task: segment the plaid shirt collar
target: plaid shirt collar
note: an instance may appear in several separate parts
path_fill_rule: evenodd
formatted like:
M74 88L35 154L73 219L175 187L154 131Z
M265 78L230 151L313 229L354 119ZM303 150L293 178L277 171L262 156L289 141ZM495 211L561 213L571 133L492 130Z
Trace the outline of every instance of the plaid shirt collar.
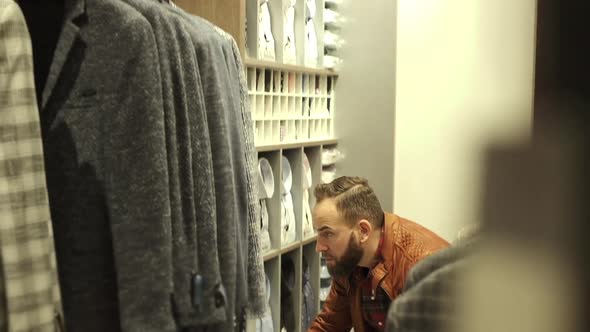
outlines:
M375 254L376 260L371 268L360 267L356 269L353 278L358 286L361 290L361 303L362 313L366 323L368 331L384 331L386 316L391 300L382 288L378 286L373 290L373 270L383 259L382 253L383 247L385 230L382 228L378 247Z

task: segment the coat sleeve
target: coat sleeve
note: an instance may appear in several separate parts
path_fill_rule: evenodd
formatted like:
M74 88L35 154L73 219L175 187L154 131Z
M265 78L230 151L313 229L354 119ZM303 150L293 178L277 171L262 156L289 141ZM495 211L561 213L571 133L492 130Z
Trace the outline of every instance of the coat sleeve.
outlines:
M333 279L331 288L325 304L321 311L317 316L308 330L308 332L349 332L352 327L352 323L350 309L350 302L345 289L341 283L334 279Z
M245 149L245 154L248 198L248 218L247 222L248 244L248 259L247 263L248 273L248 313L253 317L259 317L263 315L266 308L265 299L265 279L263 257L260 244L260 227L258 222L260 219L260 210L255 182L256 176L256 154L251 115L249 109L249 101L247 91L247 84L241 57L235 40L231 39L231 44L234 57L236 73L239 78L239 90L240 110L242 121Z
M186 99L188 125L190 129L191 161L193 178L191 182L193 186L194 197L193 208L195 208L196 232L196 252L198 252L198 273L203 276L206 285L210 285L208 292L205 297L199 315L186 310L185 322L197 322L209 324L226 321L226 315L224 306L216 306L216 301L221 283L220 260L217 249L219 232L217 226L216 199L215 186L210 135L202 84L200 84L201 77L199 72L195 47L188 33L179 28L180 45L187 50L182 60L184 77L184 88ZM188 326L197 326L192 323ZM182 24L178 18L178 24Z

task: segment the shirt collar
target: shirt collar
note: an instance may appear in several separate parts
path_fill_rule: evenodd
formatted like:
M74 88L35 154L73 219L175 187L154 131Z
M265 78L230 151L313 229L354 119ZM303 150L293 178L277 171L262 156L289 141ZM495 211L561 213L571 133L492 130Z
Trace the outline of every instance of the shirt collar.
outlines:
M384 240L384 236L385 230L384 232L384 227L381 227L380 233L380 237L379 244L376 251L375 256L377 259L377 263L382 261L383 259L382 251L383 247Z

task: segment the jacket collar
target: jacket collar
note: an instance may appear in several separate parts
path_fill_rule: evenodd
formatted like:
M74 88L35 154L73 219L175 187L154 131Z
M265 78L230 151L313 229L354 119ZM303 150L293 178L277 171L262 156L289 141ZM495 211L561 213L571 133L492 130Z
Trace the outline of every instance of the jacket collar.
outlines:
M394 239L395 233L395 229L399 222L399 217L396 215L388 213L384 213L383 236L382 250L381 251L383 259L375 266L373 268L372 272L374 276L372 287L376 288L381 281L393 270L395 248L397 239ZM351 274L350 276L336 279L342 284L346 290L346 294L350 294L351 288L351 279L354 276ZM387 293L391 296L393 290L387 285L383 285Z
M66 0L64 6L64 21L53 58L48 77L43 91L41 108L42 110L46 107L47 103L53 92L63 68L67 60L71 50L75 42L80 36L80 29L86 22L87 0Z
M383 258L382 262L386 271L392 270L394 247L397 241L398 240L393 238L395 233L394 229L397 225L399 221L397 216L389 213L385 213L383 229L384 236L382 250L382 254Z

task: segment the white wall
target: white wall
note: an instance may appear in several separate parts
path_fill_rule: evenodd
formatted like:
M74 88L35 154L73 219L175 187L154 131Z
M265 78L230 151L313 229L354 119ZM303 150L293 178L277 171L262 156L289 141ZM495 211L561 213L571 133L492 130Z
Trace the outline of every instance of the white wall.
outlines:
M378 195L385 210L391 211L393 202L394 164L393 147L394 143L395 87L395 54L396 2L391 0L372 0L370 7L365 1L347 0L341 10L343 15L349 19L342 29L342 35L347 43L342 50L343 65L340 71L336 92L335 117L335 133L339 141L339 146L346 154L347 158L338 165L338 175L355 175L365 177Z
M536 0L398 0L397 16L396 85L394 208L396 213L421 223L451 241L463 225L476 221L480 204L480 191L483 180L481 162L483 150L489 143L510 141L528 137L531 131Z

